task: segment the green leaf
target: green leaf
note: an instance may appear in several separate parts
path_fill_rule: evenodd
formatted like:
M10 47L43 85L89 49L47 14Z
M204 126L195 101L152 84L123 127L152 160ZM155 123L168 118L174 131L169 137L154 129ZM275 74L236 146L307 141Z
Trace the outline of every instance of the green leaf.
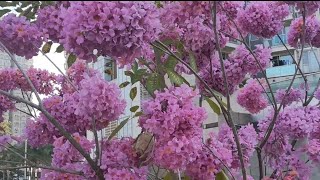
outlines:
M216 175L215 180L229 180L229 179L226 174L222 171L217 174Z
M205 99L208 103L213 111L217 114L220 115L221 113L219 106L209 98L207 97L205 97Z
M131 113L132 112L136 112L139 108L139 106L134 106L130 108Z
M60 53L64 51L64 49L63 45L59 45L56 49L56 51L54 52Z
M127 81L122 83L119 85L119 88L123 88L130 84L131 83Z
M50 52L51 46L52 46L52 42L50 41L51 42L46 42L42 48L43 53L45 53L45 54Z
M161 48L161 45L158 43L157 42L154 43L157 47L153 47L154 48L154 54L155 54L156 64L157 65L157 68L161 64L161 57L165 54L164 53L161 49L164 49L164 48ZM160 47L161 49L158 49L157 47Z
M174 173L170 172L168 172L164 178L164 180L174 180Z
M27 15L30 15L30 11L31 12L33 8L34 7L30 6L19 15L21 16L25 16L30 18L31 17Z
M143 114L140 110L139 112L136 112L134 116L135 117L141 116Z
M2 1L0 1L0 7L5 7L12 6L12 2Z
M11 11L12 10L6 9L1 9L0 12L0 17L1 17L7 13Z
M221 100L221 102L223 106L227 107L227 104Z
M132 76L134 73L130 71L125 71L125 75L128 76Z
M165 63L164 64L165 68L172 70L174 70L175 67L178 62L174 57L170 55L167 59Z
M184 180L192 180L191 177L190 177L186 175L184 175Z
M135 60L132 67L133 72L136 73L138 69L138 64Z
M76 56L74 54L70 54L68 57L67 62L68 67L71 67L72 65L76 60Z
M133 84L141 80L146 73L146 69L141 69L137 70L135 74L132 74L131 79L131 83Z
M189 54L190 58L190 65L192 69L196 72L199 71L197 69L196 60L194 54L192 52Z
M180 86L182 84L183 84L184 81L182 76L177 73L176 72L169 69L166 69L166 71L168 75L171 82L176 84Z
M183 54L184 50L183 42L182 44L180 41L176 41L175 44L175 45L179 53L177 54L181 56L179 56L181 59L182 56L181 55Z
M129 94L132 101L136 96L137 94L137 87L133 87L130 91L130 94Z
M148 92L153 94L155 90L157 90L161 89L165 87L164 77L157 74L158 73L154 73L150 75L147 79L146 84L146 88Z
M108 140L111 140L124 126L129 120L131 118L129 118L125 119L125 120L120 122L120 123L112 132L108 138Z

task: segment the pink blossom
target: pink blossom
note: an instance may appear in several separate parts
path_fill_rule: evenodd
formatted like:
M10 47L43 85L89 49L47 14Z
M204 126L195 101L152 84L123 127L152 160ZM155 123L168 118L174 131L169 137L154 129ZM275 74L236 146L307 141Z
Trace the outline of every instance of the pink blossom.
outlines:
M280 103L282 102L284 106L289 105L294 102L297 101L302 100L300 99L304 97L303 96L302 92L298 89L295 89L291 88L289 91L289 92L286 96L286 89L279 89L276 91L276 95L275 96L277 97L275 97L278 103Z
M161 28L158 11L153 2L74 2L70 2L70 8L61 11L61 16L64 20L61 36L65 38L60 41L66 50L75 54L80 58L87 60L89 62L96 61L96 57L102 55L103 56L110 56L118 62L121 66L126 65L130 65L134 59L143 55L142 46L151 42L157 37L160 32ZM93 54L94 48L98 50L97 56Z
M134 139L130 138L122 138L124 139L119 139L108 141L103 142L103 148L104 150L102 154L102 165L101 167L104 173L104 177L107 179L118 179L116 180L125 179L134 179L132 180L146 179L147 173L147 167L143 166L139 167L138 164L139 163L138 154L134 151L133 147Z
M30 59L38 54L39 49L42 44L42 38L41 40L42 35L35 24L30 23L24 16L18 17L13 14L8 14L0 20L0 40L6 47L9 51L19 56L22 56L28 59Z
M266 38L270 38L276 35L283 27L282 21L289 13L289 6L285 4L275 6L273 3L278 3L276 2L255 2L249 4L245 9L238 12L237 22L239 23L241 29L250 33L256 36Z
M288 36L288 42L290 46L294 47L298 47L298 43L299 44L301 45L302 41L303 27L303 18L301 17L292 21L289 29ZM310 43L317 34L317 32L320 27L320 22L315 16L311 16L307 18L306 17L305 28L305 43Z
M252 113L257 113L267 107L268 103L267 99L262 95L264 95L264 91L260 84L259 84L257 80L255 80L251 79L253 80L248 80L247 84L241 89L239 91L237 98L237 102L243 107L247 110Z
M61 36L61 32L63 27L62 25L63 19L61 16L61 12L60 8L62 8L64 7L60 7L52 5L51 6L47 6L43 8L38 10L37 14L37 18L36 23L40 31L41 30L42 31L44 38L44 40L48 41L49 39L53 41L54 42L60 42L58 41L64 37Z

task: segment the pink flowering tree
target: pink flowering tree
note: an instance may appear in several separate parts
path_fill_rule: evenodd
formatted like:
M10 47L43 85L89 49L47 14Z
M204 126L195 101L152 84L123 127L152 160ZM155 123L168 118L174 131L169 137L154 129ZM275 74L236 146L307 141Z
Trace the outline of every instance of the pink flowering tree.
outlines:
M22 15L6 14L0 19L0 49L9 55L14 67L0 69L0 114L10 111L19 111L15 104L22 103L28 107L29 112L25 112L29 117L23 137L14 137L8 134L0 133L0 150L14 153L26 162L30 167L42 168L41 179L153 179L188 178L197 180L216 179L253 179L248 172L253 155L256 151L259 168L259 179L309 179L312 168L320 165L320 115L319 102L320 96L319 81L314 90L308 87L308 80L301 68L302 54L296 59L278 34L284 27L284 19L291 15L290 7L295 7L301 16L291 22L288 37L289 45L303 52L306 46L320 47L320 20L316 18L315 13L320 7L320 3L316 1L238 2L227 1L213 2L71 2L35 2L25 10L16 9ZM128 137L119 139L113 137L129 119L121 123L107 139L99 139L96 132L107 127L112 121L116 121L124 111L126 103L120 94L122 87L140 82L153 98L141 104L141 112L136 112L138 108L132 107L133 117L139 117L139 126L143 129L137 138ZM260 44L251 49L247 41L247 35L252 35L265 39L277 36L293 59L296 69L288 87L274 92L265 71L269 66L272 50ZM15 56L21 56L28 59L42 53L53 65L58 59L50 59L46 56L53 43L60 43L55 52L65 52L68 56L68 68L66 73L52 74L45 70L33 68L24 71ZM125 82L119 86L111 82L105 81L100 73L86 64L97 61L98 56L110 56L120 68L126 68L125 75L130 76L132 82ZM52 162L48 164L36 162L25 157L13 148L12 142L19 143L26 139L33 148L39 148L53 144ZM237 129L235 124L237 120L231 114L231 97L237 92L237 103L253 115L267 109L268 114L259 120L258 129L249 124ZM211 133L208 139L203 138L202 124L207 117L208 110L194 103L199 97L207 100L215 113L221 115L227 123L220 126L219 133ZM223 57L222 51L230 41L237 41L239 45L227 57ZM12 95L13 90L36 96L36 102L32 102L28 96L24 97ZM183 73L196 77L196 82L193 86L184 78ZM24 3L6 2L3 6L29 6ZM294 82L297 77L302 77L303 83L301 87L294 87ZM94 141L87 139L87 131L94 132ZM136 97L135 88L130 91L130 98ZM273 172L268 174L264 172L266 167ZM302 156L306 156L308 161L303 161ZM305 141L303 145L296 145L301 141ZM2 15L8 11L1 9ZM165 81L167 76L170 81Z

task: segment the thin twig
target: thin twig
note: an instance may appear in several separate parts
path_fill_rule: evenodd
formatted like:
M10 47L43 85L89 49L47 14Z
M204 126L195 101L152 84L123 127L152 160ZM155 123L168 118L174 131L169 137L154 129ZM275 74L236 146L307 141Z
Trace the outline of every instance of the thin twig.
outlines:
M209 150L214 157L218 159L227 170L231 176L232 176L233 180L235 180L235 178L230 169L220 158L216 156L212 150L211 150L209 146L204 143L203 143L205 147Z
M283 41L279 34L277 34L277 36L280 40L283 45L284 46L291 57L293 61L293 63L297 65L298 64L295 59L293 55L290 51L286 45ZM300 67L301 66L297 66L297 67L305 82L307 82L307 78L305 77Z
M80 172L65 170L58 168L51 167L38 165L30 160L26 158L22 155L20 153L16 152L13 150L5 146L0 144L0 146L2 146L6 149L17 155L21 158L25 160L31 165L38 168L48 169L60 172L73 174L80 175L84 175Z
M241 146L239 137L234 123L231 117L230 113L231 109L230 100L230 92L229 90L227 78L224 65L222 54L220 47L216 24L217 20L217 10L216 12L217 5L217 1L213 2L212 16L213 20L213 28L215 36L215 42L216 46L219 56L222 73L224 81L224 85L227 95L226 93L227 101L227 109L230 126L232 130L236 144L241 167L243 178L245 180L247 179L247 176L244 162L242 149Z
M32 117L35 118L35 116L29 113L18 108L15 109L17 110Z
M77 91L79 90L76 88L76 87L69 78L69 77L65 75L62 71L49 57L41 50L39 51L47 58L50 63L54 65L57 70L61 73L71 86Z
M70 133L68 133L60 123L47 111L43 105L40 97L39 94L30 79L18 63L13 54L4 46L2 42L0 42L1 47L6 51L9 55L11 59L16 65L26 79L29 85L31 86L32 92L34 92L39 103L38 108L46 117L59 131L79 152L87 160L89 164L96 173L99 179L103 180L104 179L102 171L97 165L91 158L89 154L85 152L85 151L77 141L72 137ZM3 94L8 93L6 92L1 90L0 93ZM8 97L12 97L14 96L9 94ZM21 102L29 102L25 100L24 100ZM14 97L18 100L20 98Z
M96 124L95 118L92 118L92 122L93 132L95 140L96 148L96 163L98 163L100 157L99 148L99 141L97 133Z
M268 127L267 131L264 137L260 143L259 146L261 149L265 145L271 134L273 128L275 124L276 118L277 120L276 116L281 109L281 108L284 104L284 98L283 98L278 109L276 111L272 121ZM302 34L302 45L300 57L298 62L297 66L300 66L301 61L303 53L305 40L305 15L303 11L303 17ZM298 68L297 68L291 82L290 83L286 92L285 96L289 93L289 89L290 90L292 86L298 71Z

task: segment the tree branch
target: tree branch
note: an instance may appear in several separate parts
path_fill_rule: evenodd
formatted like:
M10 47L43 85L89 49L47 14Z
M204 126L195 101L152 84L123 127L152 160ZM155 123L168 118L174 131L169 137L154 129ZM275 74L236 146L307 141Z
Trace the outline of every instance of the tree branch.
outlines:
M231 109L230 102L230 95L227 78L223 61L222 53L220 47L216 24L217 20L217 12L216 10L217 6L217 2L215 1L213 5L212 13L213 23L213 28L215 36L215 43L219 56L222 73L223 76L225 89L227 93L226 98L227 96L227 109L229 120L230 126L232 130L236 144L241 167L243 178L245 180L247 179L247 176L245 167L244 163L243 154L241 146L239 137L234 123L231 117L230 113Z

